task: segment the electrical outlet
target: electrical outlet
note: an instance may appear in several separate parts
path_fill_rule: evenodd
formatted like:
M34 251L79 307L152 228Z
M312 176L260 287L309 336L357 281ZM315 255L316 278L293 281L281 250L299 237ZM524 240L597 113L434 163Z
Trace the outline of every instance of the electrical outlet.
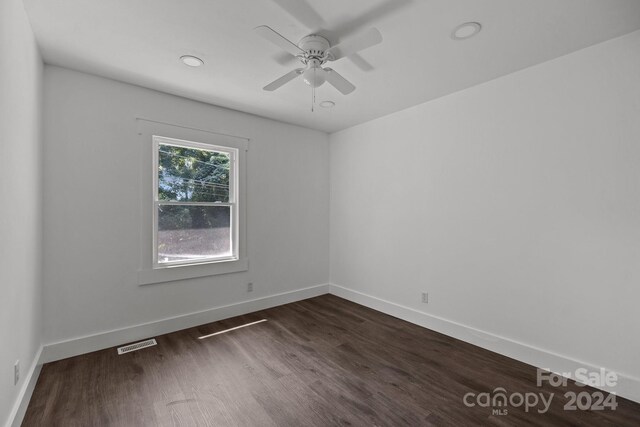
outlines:
M21 361L17 360L14 365L14 385L18 384L20 377L20 362Z
M248 283L247 284L247 292L252 292L253 290L253 284L254 283L250 282Z
M429 300L428 302L428 293L422 293L422 303L428 304Z

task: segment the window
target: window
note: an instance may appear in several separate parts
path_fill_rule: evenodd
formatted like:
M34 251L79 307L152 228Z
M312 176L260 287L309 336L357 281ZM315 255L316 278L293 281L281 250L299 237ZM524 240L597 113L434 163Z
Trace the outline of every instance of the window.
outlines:
M138 286L247 271L249 267L246 218L247 160L250 140L244 137L225 134L211 130L136 118L140 164L139 179L139 259L137 272L131 276Z
M153 262L155 268L191 264L231 261L238 259L238 238L237 167L238 149L234 148L188 141L158 136L153 136L154 152L154 161Z

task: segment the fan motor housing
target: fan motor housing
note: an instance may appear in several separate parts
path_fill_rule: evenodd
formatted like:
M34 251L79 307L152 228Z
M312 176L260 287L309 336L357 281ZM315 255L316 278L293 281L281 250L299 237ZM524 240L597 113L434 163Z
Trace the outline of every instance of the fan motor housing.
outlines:
M316 57L320 58L324 56L326 50L328 50L330 46L328 40L321 36L317 35L309 35L299 40L298 47L307 53L307 56L312 58Z

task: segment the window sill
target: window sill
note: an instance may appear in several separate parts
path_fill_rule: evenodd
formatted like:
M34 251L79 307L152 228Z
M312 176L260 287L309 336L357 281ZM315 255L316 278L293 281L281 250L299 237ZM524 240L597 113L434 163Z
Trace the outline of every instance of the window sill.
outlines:
M239 272L248 270L248 259L243 258L233 261L215 262L199 264L179 265L138 271L138 285L145 285L203 277L217 275Z

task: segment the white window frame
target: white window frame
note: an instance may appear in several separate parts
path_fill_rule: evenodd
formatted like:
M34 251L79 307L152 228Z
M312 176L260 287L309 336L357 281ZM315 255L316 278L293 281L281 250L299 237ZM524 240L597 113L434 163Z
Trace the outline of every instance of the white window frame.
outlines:
M249 267L246 233L247 184L246 180L247 170L246 166L250 139L228 135L212 131L165 123L147 119L136 118L140 153L139 190L140 239L137 278L138 285L145 285L247 271ZM154 136L160 136L171 140L196 141L207 149L217 150L221 148L236 150L235 199L237 206L235 214L237 235L233 249L233 257L205 262L171 263L157 264L157 248L155 239L157 223L156 197L157 193L157 148L154 143Z
M153 143L153 186L154 198L153 221L153 268L167 268L175 266L234 261L238 259L238 208L237 195L238 191L237 184L238 167L237 162L239 149L223 146L206 144L199 142L183 140L155 135L152 137ZM158 226L159 220L158 211L159 205L198 206L228 206L231 211L230 217L231 237L231 255L179 261L158 262ZM158 177L160 145L165 145L219 152L228 154L230 158L229 179L229 202L195 202L163 201L159 200L158 195L159 182Z

